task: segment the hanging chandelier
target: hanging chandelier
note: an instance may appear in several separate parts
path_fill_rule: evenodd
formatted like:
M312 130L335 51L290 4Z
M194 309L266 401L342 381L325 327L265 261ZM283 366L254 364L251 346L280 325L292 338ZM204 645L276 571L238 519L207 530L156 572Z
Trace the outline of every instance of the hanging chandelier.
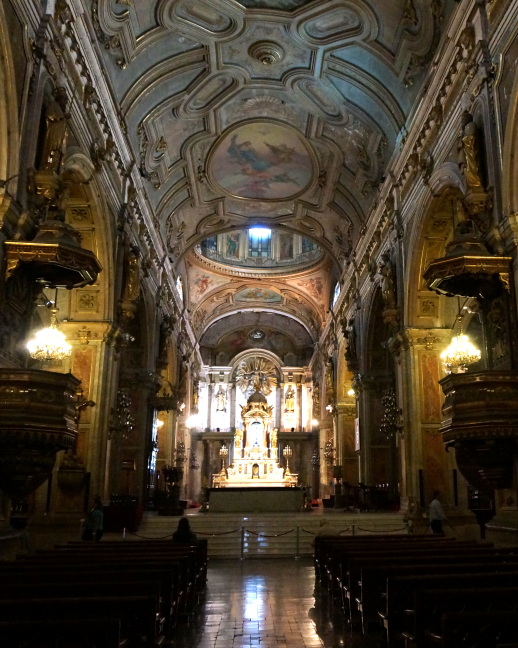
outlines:
M37 331L32 339L27 342L27 348L31 357L39 361L62 360L71 355L72 346L67 342L64 334L59 330L57 322L57 308L51 309L51 319L49 327Z
M446 369L447 373L461 373L465 371L468 365L472 364L480 360L481 356L481 351L474 346L467 335L462 334L462 330L458 335L453 337L449 346L442 352L441 357Z

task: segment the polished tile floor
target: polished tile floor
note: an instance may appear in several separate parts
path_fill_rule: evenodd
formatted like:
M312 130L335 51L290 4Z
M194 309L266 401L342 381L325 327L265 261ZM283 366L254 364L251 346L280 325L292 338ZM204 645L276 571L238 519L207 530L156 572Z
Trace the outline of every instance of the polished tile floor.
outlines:
M209 564L207 589L204 602L197 616L188 623L182 624L173 637L172 645L176 648L242 648L246 647L269 648L379 648L381 636L375 631L372 636L364 637L359 630L347 627L325 598L315 597L313 564L311 559L272 558L237 561L212 559Z

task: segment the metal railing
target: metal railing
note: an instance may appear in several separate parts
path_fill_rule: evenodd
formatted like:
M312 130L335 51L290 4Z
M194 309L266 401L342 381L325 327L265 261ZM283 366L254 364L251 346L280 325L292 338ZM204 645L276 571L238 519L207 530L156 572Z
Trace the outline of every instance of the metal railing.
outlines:
M230 530L209 533L195 530L197 535L208 539L209 554L210 556L210 539L225 536L232 536L237 542L239 539L239 556L241 560L257 555L272 555L280 553L273 551L269 554L265 552L253 551L253 545L250 541L251 538L262 539L275 539L287 536L293 537L293 541L282 546L282 555L298 558L303 555L311 555L313 551L312 545L304 553L300 544L308 544L302 542L305 535L314 537L319 534L298 525L290 529L276 533L267 533L263 531L259 531L242 526ZM350 536L384 534L407 534L412 531L406 522L403 526L389 529L384 528L370 529L353 524L343 529L334 531L332 535ZM130 535L137 538L148 539L168 539L172 538L172 533L157 538L153 538L129 532L124 528L123 533L123 539Z

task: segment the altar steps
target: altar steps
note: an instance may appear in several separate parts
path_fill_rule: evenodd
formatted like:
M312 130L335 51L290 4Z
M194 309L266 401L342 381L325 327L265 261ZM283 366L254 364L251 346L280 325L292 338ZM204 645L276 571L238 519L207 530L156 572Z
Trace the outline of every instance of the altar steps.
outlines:
M380 533L389 533L400 534L407 533L407 527L399 513L386 513L346 514L331 512L320 512L275 514L257 513L251 514L225 513L201 513L197 511L187 512L193 530L201 538L208 538L208 556L222 558L241 558L287 556L295 557L311 555L313 551L312 542L314 537L320 530L322 521L326 522L326 532L347 535L360 535ZM152 512L146 512L135 538L168 538L177 527L179 517L169 516L160 516Z

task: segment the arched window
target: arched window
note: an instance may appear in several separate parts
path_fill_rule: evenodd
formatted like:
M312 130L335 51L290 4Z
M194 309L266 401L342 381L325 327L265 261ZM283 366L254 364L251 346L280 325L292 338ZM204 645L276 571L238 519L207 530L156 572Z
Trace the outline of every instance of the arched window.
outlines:
M179 275L176 280L176 288L180 297L181 301L183 302L184 297L183 294L183 282L181 277Z
M332 301L331 308L334 308L338 300L341 290L341 286L339 281L335 284Z
M266 258L271 256L271 230L266 228L259 227L255 227L248 230L248 236L249 243L248 248L248 257L261 257Z

